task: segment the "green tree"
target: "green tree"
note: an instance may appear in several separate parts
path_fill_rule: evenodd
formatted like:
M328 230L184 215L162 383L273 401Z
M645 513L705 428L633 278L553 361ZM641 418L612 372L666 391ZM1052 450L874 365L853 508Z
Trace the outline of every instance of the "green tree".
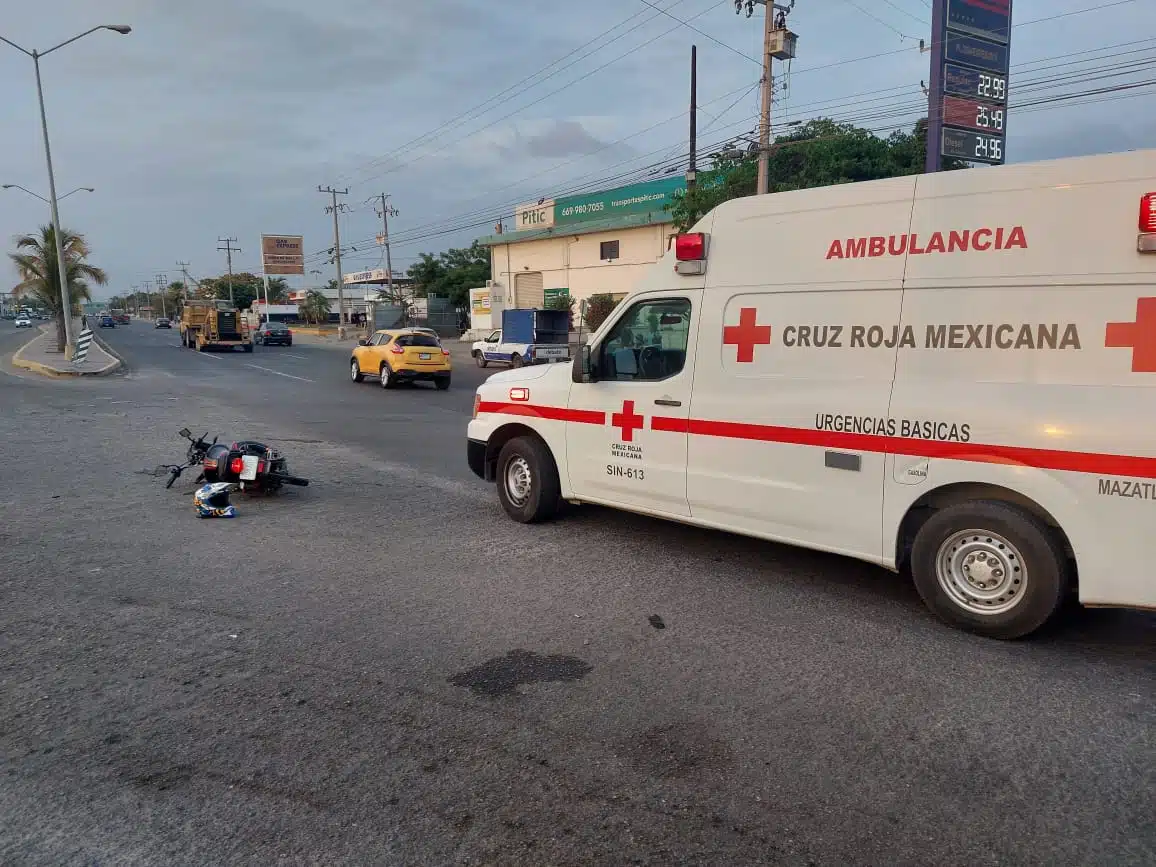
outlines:
M17 236L15 240L16 252L8 254L16 268L21 281L11 290L14 297L32 299L37 306L48 309L56 320L58 351L63 352L65 343L65 315L72 317L78 310L80 303L91 298L89 282L102 286L108 282L103 270L84 261L90 255L90 249L83 236L66 229L62 230L62 247L64 255L64 270L69 296L68 310L63 310L59 286L59 270L55 244L56 236L52 225L40 226L39 234Z
M433 295L448 297L454 306L463 307L469 305L469 289L483 286L490 277L490 249L475 242L469 248L452 248L436 255L423 253L417 262L408 269L407 274L414 282L414 293L418 298Z
M268 277L268 296L270 304L284 304L288 303L289 288L286 278L282 277ZM262 289L262 297L264 297L264 289Z
M620 302L608 294L597 294L588 299L584 322L591 331L597 330Z
M330 300L323 291L316 289L309 289L299 307L299 315L308 322L318 323L327 322L330 316Z
M920 120L910 132L895 132L885 139L875 135L869 130L821 118L810 121L775 140L769 159L769 184L771 193L915 174L923 172L927 124ZM757 183L757 157L750 153L730 151L716 155L707 171L700 173L696 188L676 195L669 209L679 230L687 230L702 216L724 201L755 194ZM967 169L968 164L960 160L944 159L943 170Z
M230 296L230 284L232 288L232 296L237 308L243 310L250 308L255 299L264 297L264 285L262 276L247 272L239 272L230 276L226 274L201 280L200 293L202 298L229 300ZM287 298L287 282L282 278L270 278L270 303L277 303L273 284L277 281L281 295L276 297Z

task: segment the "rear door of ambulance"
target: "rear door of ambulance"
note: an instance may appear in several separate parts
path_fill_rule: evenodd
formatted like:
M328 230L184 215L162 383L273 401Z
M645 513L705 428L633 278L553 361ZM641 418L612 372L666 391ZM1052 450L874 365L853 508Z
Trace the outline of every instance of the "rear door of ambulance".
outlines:
M903 271L915 180L908 178L747 198L730 202L717 209L712 234L690 417L688 452L688 497L693 516L716 526L878 561L882 558L881 519L887 439L893 434L888 409L898 345Z
M1156 502L1156 210L1156 150L920 177L911 228L925 254L908 256L902 321L915 332L917 345L900 351L891 413L923 430L895 447L894 472L888 483L884 526L891 545L907 508L929 490L958 484L998 486L1036 503L1058 524L1076 557L1081 602L1088 604L1156 607L1156 534L1151 533ZM1146 215L1152 232L1141 234Z

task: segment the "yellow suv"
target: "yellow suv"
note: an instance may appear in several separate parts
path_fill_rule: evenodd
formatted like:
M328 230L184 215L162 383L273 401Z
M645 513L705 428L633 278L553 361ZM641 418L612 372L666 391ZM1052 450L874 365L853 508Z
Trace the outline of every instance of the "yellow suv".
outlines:
M350 360L351 381L361 382L365 376L378 376L383 388L391 388L400 382L432 381L440 391L448 389L451 382L451 361L449 351L443 348L437 337L423 330L409 329L379 330L368 340L359 340Z

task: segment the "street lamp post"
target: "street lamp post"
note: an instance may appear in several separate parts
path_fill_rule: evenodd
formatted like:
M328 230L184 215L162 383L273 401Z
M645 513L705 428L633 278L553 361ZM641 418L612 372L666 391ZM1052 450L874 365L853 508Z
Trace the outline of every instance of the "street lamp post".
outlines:
M49 54L98 30L110 30L124 35L131 32L129 25L99 25L71 38L43 52L34 49L30 51L1 36L0 40L25 54L33 60L34 66L49 184L51 216L55 240L55 248L67 355L71 354L73 344L71 314L71 301L66 273L58 206L47 125L40 69L40 58Z

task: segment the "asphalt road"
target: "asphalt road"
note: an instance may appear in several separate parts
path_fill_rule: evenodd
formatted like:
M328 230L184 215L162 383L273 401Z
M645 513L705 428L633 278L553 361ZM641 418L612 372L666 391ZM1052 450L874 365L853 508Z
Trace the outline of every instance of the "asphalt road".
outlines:
M481 372L460 364L450 392L348 383L345 349L303 345L216 356L179 349L176 334L134 325L103 334L130 362L128 373L76 383L0 373L0 864L581 864L1146 865L1156 862L1156 617L1127 612L1077 610L1036 640L1003 644L954 632L932 620L904 579L843 559L586 507L549 526L527 528L504 519L493 492L464 468L464 426ZM169 491L145 470L183 454L173 432L183 425L277 442L314 485L265 500L238 498L237 520L201 522L192 515L190 478ZM0 323L0 350L13 345Z

